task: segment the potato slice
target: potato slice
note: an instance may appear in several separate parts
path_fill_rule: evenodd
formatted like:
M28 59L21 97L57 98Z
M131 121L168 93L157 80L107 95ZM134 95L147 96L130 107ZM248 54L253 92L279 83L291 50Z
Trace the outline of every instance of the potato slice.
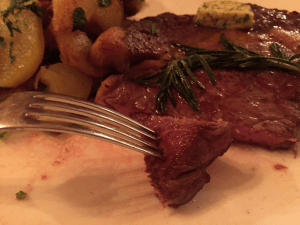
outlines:
M42 61L44 53L44 38L43 33L42 20L32 12L28 10L22 10L22 12L14 17L11 15L8 17L13 23L14 28L17 24L21 31L21 33L14 31L14 37L11 37L10 33L7 27L4 23L1 14L0 17L0 36L3 37L6 44L5 49L0 45L0 87L16 87L30 78L37 70ZM6 10L10 3L10 0L0 0L0 10ZM12 60L10 56L10 49L12 54L15 58L15 60L12 64ZM10 47L10 42L14 43L12 47Z
M41 82L47 86L47 91L54 93L63 94L83 99L87 99L91 91L93 83L93 79L70 66L62 63L58 63L49 66L49 67L42 66L37 74L35 82L35 88L38 89L38 83Z

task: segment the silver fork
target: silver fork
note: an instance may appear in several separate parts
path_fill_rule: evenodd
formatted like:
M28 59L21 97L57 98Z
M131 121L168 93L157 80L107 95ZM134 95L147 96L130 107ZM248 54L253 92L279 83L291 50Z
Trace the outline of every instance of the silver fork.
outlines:
M55 132L70 133L85 136L102 140L128 148L138 152L157 157L162 157L162 150L158 148L158 136L155 131L120 113L103 106L94 103L63 95L41 92L22 92L12 94L5 98L0 104L0 132L6 131L27 130L34 130Z

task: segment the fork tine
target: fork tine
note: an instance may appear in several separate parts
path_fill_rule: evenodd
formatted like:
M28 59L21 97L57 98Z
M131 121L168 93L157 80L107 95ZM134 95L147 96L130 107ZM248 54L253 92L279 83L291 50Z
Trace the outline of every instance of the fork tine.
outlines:
M101 131L102 133L106 133L115 135L119 136L123 136L129 140L136 142L138 144L146 145L155 149L158 149L157 146L152 143L145 140L133 134L129 133L117 128L110 125L107 125L98 121L89 118L68 113L53 113L55 112L48 113L44 111L39 110L37 111L29 111L25 113L25 117L33 119L40 121L44 121L60 123L69 124L74 124L87 127L88 128L93 129L97 131Z
M79 134L90 138L94 138L96 137L101 140L124 147L128 148L141 153L156 157L163 158L163 156L157 148L155 149L149 146L146 146L138 145L129 141L110 135L97 131L78 126L72 127L72 124L67 124L69 125L58 123L54 123L52 122L48 123L45 121L39 121L39 123L37 124L31 124L30 126L26 127L22 127L12 130L35 130L53 132L57 132L68 133L77 135ZM11 129L7 129L8 131Z
M140 129L123 121L118 119L96 111L92 109L87 109L87 108L75 105L71 105L68 103L53 102L48 100L46 101L42 101L31 103L29 104L29 108L34 109L40 109L53 111L55 112L70 113L74 115L79 115L94 119L95 120L104 122L108 123L112 125L125 127L127 130L134 133L138 133L139 135L147 137L156 141L157 137L153 135L155 134L150 133L146 130Z
M31 104L31 107L38 107L50 109L51 108L57 110L66 110L80 114L85 116L104 119L116 124L120 125L129 129L137 132L152 139L156 140L157 134L155 131L140 123L127 116L103 106L92 103L78 99L73 98L68 96L43 93L38 93L33 96L34 99L46 100L41 102ZM65 105L55 105L54 102L65 103ZM79 108L83 106L85 108ZM87 110L87 108L91 110Z
M158 140L156 132L137 122L123 115L101 106L70 97L50 93L28 92L10 94L4 101L0 102L0 110L1 114L0 121L0 131L32 130L58 132L65 133L77 134L103 140L115 144L152 156L163 158L163 151L156 145ZM113 114L121 119L110 118L109 114ZM99 119L98 114L104 114L103 119ZM132 125L126 126L129 120ZM124 131L124 126L130 129ZM115 124L111 121L117 121ZM140 125L142 128L138 129ZM109 122L105 118L107 117Z

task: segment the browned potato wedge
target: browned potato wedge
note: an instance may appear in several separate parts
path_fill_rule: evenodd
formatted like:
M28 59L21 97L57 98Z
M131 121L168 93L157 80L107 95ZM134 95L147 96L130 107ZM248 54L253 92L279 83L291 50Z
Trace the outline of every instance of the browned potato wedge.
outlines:
M93 79L90 77L84 74L72 67L62 63L58 63L49 66L49 67L42 66L37 74L35 82L35 88L38 89L38 83L41 82L47 86L47 91L54 93L63 94L83 99L87 99L91 91L93 83Z
M132 16L139 12L145 4L145 0L123 0L124 10L125 15L128 16Z
M89 52L89 58L92 63L103 70L108 69L117 71L121 73L128 70L130 66L130 55L126 41L126 37L125 30L120 27L112 27L100 35L92 46Z
M29 10L22 10L22 12L15 17L10 14L9 18L13 23L13 27L18 26L22 32L13 31L14 37L11 37L10 33L1 16L0 23L0 36L3 37L6 44L5 49L0 45L0 87L16 87L27 80L35 73L42 61L44 52L44 38L43 33L42 20ZM0 0L0 10L6 10L11 0ZM10 57L10 52L11 50L11 55L15 57L15 60L12 64L12 57ZM12 47L9 43L13 43Z

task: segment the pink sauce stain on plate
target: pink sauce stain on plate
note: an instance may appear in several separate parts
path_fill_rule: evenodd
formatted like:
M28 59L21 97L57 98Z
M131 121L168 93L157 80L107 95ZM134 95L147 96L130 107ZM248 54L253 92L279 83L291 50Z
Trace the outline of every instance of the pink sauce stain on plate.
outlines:
M281 164L275 164L274 167L275 170L286 170L289 168Z

